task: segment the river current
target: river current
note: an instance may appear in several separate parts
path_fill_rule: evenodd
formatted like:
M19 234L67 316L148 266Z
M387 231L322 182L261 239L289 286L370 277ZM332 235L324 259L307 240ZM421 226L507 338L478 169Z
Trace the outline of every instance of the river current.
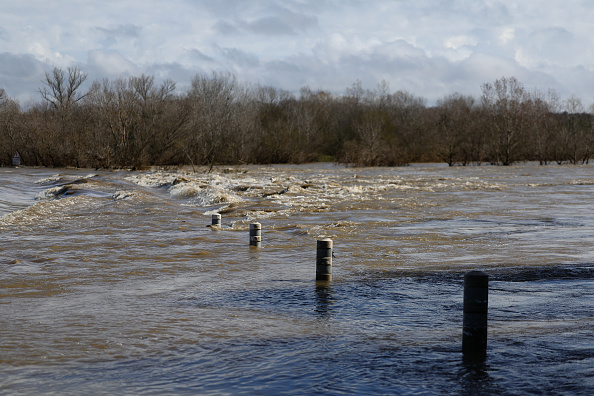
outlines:
M0 393L14 395L45 394L208 394L306 395L379 394L593 394L594 385L594 166L540 166L536 165L456 167L429 164L392 168L348 168L329 163L292 166L244 166L204 170L100 171L71 169L1 168L0 177ZM461 354L463 275L476 268L490 276L488 348L486 361L468 363ZM316 239L331 237L334 243L333 280L324 284L315 282ZM262 248L249 247L249 223L262 223ZM213 213L222 213L222 228L209 227Z

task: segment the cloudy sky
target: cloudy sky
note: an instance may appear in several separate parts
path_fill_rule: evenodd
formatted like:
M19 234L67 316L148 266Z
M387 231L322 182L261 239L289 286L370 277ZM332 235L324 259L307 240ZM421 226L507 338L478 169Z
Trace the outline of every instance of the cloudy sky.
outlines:
M493 1L489 0L93 0L3 0L0 9L0 85L12 98L40 100L38 91L45 72L55 67L77 66L89 75L89 80L144 74L154 75L158 79L169 78L177 82L179 91L183 91L198 72L231 71L242 81L273 86L296 92L304 85L339 94L359 79L367 89L374 89L381 80L388 81L391 91L404 90L427 99L429 103L454 92L478 96L482 84L503 77L516 76L528 89L555 89L563 99L575 94L588 106L594 101L594 8L590 0Z

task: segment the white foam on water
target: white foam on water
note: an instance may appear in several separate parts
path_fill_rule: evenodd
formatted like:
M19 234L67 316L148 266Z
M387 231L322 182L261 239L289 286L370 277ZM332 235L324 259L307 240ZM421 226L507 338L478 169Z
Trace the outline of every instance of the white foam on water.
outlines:
M193 199L191 203L195 205L206 207L215 205L223 203L237 203L245 201L242 198L228 190L218 186L210 186L200 190L197 194Z
M172 186L169 190L170 195L174 197L185 198L191 198L196 196L200 194L202 187L196 183L192 182L188 182L184 183L177 184Z
M40 226L45 224L58 225L71 218L72 214L83 210L87 210L104 202L103 199L84 195L77 195L62 199L41 200L29 207L6 214L0 218L0 225L4 226L19 225Z
M573 180L568 184L573 185L594 185L594 180L590 179L591 180L584 180L576 179L578 180Z
M368 188L360 185L355 185L353 186L347 186L341 189L340 191L344 194L359 194L366 193L371 191L373 190Z
M45 185L50 184L57 182L61 180L61 176L59 174L55 174L55 175L35 181L35 184L41 185Z
M128 176L125 179L134 183L141 186L150 187L159 187L170 186L174 184L178 178L178 175L169 173L166 174L157 172L159 173L148 173Z
M117 200L115 201L120 200L127 199L131 198L135 196L135 193L130 191L126 191L121 190L114 192L112 195L112 199Z
M36 199L37 200L52 200L57 198L61 195L68 191L70 189L66 186L56 186L58 187L54 187L44 190L37 194Z
M497 183L488 183L484 181L478 180L472 180L470 181L462 182L462 187L467 189L478 190L484 190L488 189L491 190L495 189L496 190L500 190L506 188L505 186Z
M212 216L214 214L219 214L219 211L222 209L226 208L226 206L223 206L225 207L213 209L205 212L204 213L205 216Z
M301 186L297 185L292 185L288 187L286 192L293 193L302 193L304 190Z
M355 199L359 201L382 200L384 191L435 191L457 189L477 190L482 189L500 189L506 187L492 183L486 183L477 177L448 177L432 178L415 176L409 177L377 177L367 178L359 177L351 180L355 183L343 180L340 184L334 175L323 174L298 176L273 174L266 169L258 169L249 172L235 173L230 172L216 173L160 172L135 174L126 178L138 185L152 187L168 187L168 192L172 198L188 199L187 205L205 207L244 202L262 198L287 207L285 210L276 211L277 214L293 212L297 210L314 210L323 204L326 209L334 204Z
M190 199L189 205L193 205L205 207L222 204L237 203L245 201L233 189L237 189L238 185L244 186L246 182L235 174L224 175L214 174L191 174L178 172L168 173L157 172L129 176L125 179L141 186L152 187L169 187L168 191L171 197ZM252 183L248 183L245 191L249 190ZM257 182L257 179L249 178L251 182Z

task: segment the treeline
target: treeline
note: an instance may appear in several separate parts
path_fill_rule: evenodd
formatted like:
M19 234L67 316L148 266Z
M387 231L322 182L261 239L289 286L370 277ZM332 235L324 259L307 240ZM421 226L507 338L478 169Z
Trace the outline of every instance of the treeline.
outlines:
M480 98L455 94L443 98L434 106L427 106L425 99L403 91L390 92L388 84L382 81L374 90L364 89L358 80L341 97L303 87L298 95L272 87L252 86L238 82L234 75L227 73L195 76L187 93L177 93L175 82L168 80L158 85L153 76L144 76L94 81L88 89L82 89L87 76L76 67L65 69L56 68L47 74L39 91L42 100L24 110L0 88L0 165L10 165L15 152L20 153L23 164L54 167L135 168L148 166L241 164L248 163L299 163L328 160L356 166L386 166L439 161L462 165L486 163L507 165L520 161L538 161L542 163L588 163L594 152L594 125L592 115L586 112L580 100L573 97L562 102L554 92L528 92L516 78L504 78L483 85Z

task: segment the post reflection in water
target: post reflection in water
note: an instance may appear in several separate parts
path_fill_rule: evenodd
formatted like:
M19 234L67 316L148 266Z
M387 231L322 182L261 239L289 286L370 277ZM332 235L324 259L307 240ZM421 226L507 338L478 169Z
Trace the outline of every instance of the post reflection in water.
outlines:
M316 281L315 287L316 305L315 311L320 317L325 318L332 316L332 306L334 302L333 294L333 290L330 281Z
M496 391L493 379L489 375L490 367L486 364L485 359L470 359L465 357L463 361L463 365L460 372L459 380L462 390L461 394L469 395L492 394Z

